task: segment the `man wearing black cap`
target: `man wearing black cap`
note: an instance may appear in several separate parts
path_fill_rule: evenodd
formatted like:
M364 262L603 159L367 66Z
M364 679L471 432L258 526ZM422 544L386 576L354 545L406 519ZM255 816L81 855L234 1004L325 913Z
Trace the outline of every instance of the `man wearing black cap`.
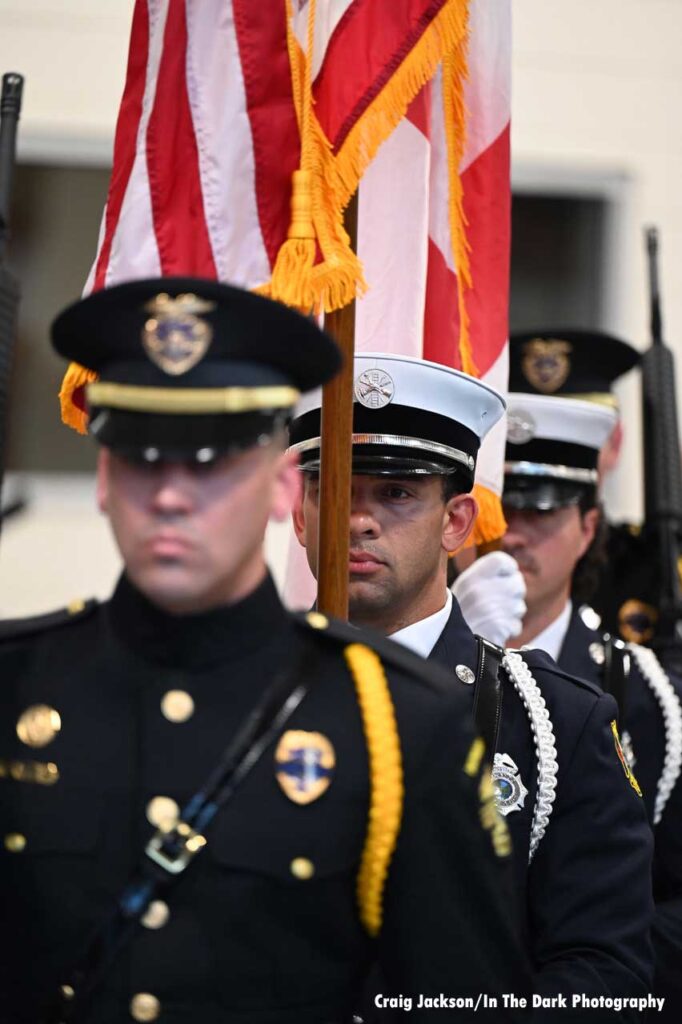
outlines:
M613 389L614 383L640 363L640 353L628 343L612 335L597 331L558 328L516 332L510 336L510 391L588 400L618 411L618 400ZM637 524L621 523L603 527L603 544L610 571L600 575L592 596L592 604L601 617L605 627L625 640L649 645L656 635L661 572L656 551L652 550L650 540ZM618 416L602 448L598 469L604 477L617 466L623 441L623 424Z
M479 442L503 414L504 403L496 393L478 381L440 365L386 354L356 356L349 581L350 621L376 629L450 669L452 689L469 693L469 709L494 752L497 806L508 822L513 841L516 884L535 968L534 991L546 997L569 997L561 1019L572 1019L571 994L581 994L603 1008L612 997L626 997L612 1019L636 1020L636 1000L649 993L651 958L648 933L652 909L650 890L651 838L642 801L622 769L611 724L616 716L615 702L594 685L565 675L542 652L507 653L498 682L494 649L476 641L446 586L447 555L465 542L477 510L471 494ZM314 573L316 568L320 396L312 396L300 404L290 432L306 478L304 498L294 514L295 527ZM585 1005L574 1010L584 1020Z
M653 933L657 964L653 993L666 1001L659 1019L679 1020L682 994L682 684L665 672L653 651L630 642L628 646L599 631L599 617L586 603L592 596L599 572L608 573L600 546L601 515L597 494L599 453L616 425L616 412L599 403L533 394L513 393L509 396L504 501L508 530L503 541L504 551L517 560L526 582L527 611L520 634L509 642L546 649L566 671L597 683L617 698L623 741L620 751L624 770L633 785L641 788L655 837L653 883L656 911Z
M0 1012L3 1022L75 1021L92 1024L163 1020L191 1024L309 1024L349 1022L366 974L379 961L388 984L375 1003L384 1020L411 1009L417 1019L451 1019L455 999L526 991L526 964L504 884L509 867L509 834L494 810L492 785L482 766L483 750L464 713L466 695L451 689L448 678L402 649L315 614L292 618L281 606L262 557L266 519L287 516L300 483L295 458L284 449L284 428L299 392L330 379L339 363L336 347L312 322L277 304L217 283L191 279L139 281L99 292L65 310L52 328L56 350L99 375L86 392L91 431L100 443L98 493L126 565L111 602L82 604L50 616L0 625L0 781L2 806ZM499 1019L514 1018L500 1003Z

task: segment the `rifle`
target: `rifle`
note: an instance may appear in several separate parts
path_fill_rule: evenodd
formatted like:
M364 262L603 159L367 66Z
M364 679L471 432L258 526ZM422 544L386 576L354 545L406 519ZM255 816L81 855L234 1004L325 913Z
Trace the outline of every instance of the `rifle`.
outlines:
M659 572L658 595L659 622L653 645L666 663L682 666L682 590L678 568L678 560L682 551L682 470L676 402L674 357L663 341L663 335L658 270L658 230L650 226L645 232L649 275L651 346L643 355L641 363L642 374L645 520L645 533L648 541L652 542Z
M6 253L9 234L9 206L15 157L16 130L20 111L24 77L13 72L3 75L0 102L0 495L1 499L5 460L5 444L6 410L10 375L15 341L20 291L18 281L7 266Z

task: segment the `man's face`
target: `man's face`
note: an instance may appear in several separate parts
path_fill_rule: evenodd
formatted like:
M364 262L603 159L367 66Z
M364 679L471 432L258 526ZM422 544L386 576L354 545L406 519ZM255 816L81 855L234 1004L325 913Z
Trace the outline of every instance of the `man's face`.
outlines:
M350 529L349 610L351 621L391 632L443 606L447 551L461 544L468 534L476 512L476 504L469 495L457 495L446 504L443 497L442 477L436 476L396 478L356 474L352 478ZM294 523L298 539L305 546L312 573L317 575L319 504L319 482L314 476L305 481L303 501L295 510Z
M527 588L526 603L530 614L535 613L552 600L569 596L573 572L577 563L588 548L594 536L598 520L596 508L582 514L577 504L545 511L504 509L507 522L507 531L502 541L502 549L516 558L526 583Z
M106 449L101 449L98 466L98 499L101 510L107 514L129 578L150 600L174 614L189 614L239 600L257 586L266 572L261 548L268 518L284 519L290 511L301 485L294 457L284 452L276 441L265 447L225 456L208 465L162 462L153 465L130 461Z

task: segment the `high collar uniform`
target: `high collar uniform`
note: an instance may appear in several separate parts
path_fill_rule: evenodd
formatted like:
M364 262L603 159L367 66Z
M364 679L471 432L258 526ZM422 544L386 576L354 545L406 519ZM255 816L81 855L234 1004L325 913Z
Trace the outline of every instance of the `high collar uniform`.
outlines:
M616 717L615 702L593 683L574 678L561 671L543 651L522 652L540 689L554 730L558 768L555 799L546 831L529 866L529 840L538 787L538 766L535 742L524 703L503 669L501 716L496 755L507 754L513 761L528 792L522 809L509 811L506 818L512 836L517 890L525 916L528 939L535 967L534 990L541 995L583 993L589 996L644 996L650 991L652 962L649 932L653 910L650 892L651 838L643 803L625 775L615 751L611 723ZM475 666L476 644L455 600L449 621L430 655L457 675L457 665ZM639 1020L634 1010L624 1010L611 1019ZM604 1019L598 1015L579 1010L575 1020ZM561 1011L561 1019L572 1020L569 997L568 1010ZM557 1011L549 1010L546 1019L553 1021Z
M680 778L680 766L682 731L682 683L673 676L668 676L668 688L655 691L640 669L635 655L631 655L631 666L627 681L622 722L626 749L631 748L634 770L641 786L654 831L655 840L653 882L656 911L653 932L657 969L653 990L657 995L666 997L665 1009L657 1019L678 1021L682 1004L682 782ZM561 668L599 684L603 683L603 635L586 624L579 610L574 608L558 659ZM656 811L656 799L666 781L672 787L661 813Z
M1 701L0 732L1 909L0 1018L8 1024L36 1023L93 930L110 912L154 830L148 819L162 796L182 807L211 773L226 746L277 675L285 669L310 682L310 690L285 727L324 735L334 748L336 763L327 792L305 805L290 800L278 781L274 753L278 736L207 831L207 845L168 894L168 913L139 929L98 990L83 1024L109 1024L156 1019L177 1024L300 1024L349 1021L368 967L378 960L387 979L386 993L490 992L523 990L528 976L505 885L507 866L479 821L482 769L466 761L475 738L466 712L468 693L437 670L385 640L369 641L384 663L400 736L405 789L402 823L383 898L384 922L378 940L368 938L357 909L356 880L366 838L371 788L362 716L344 652L364 636L342 624L309 623L284 611L269 578L242 603L205 614L178 618L161 613L123 577L111 601L74 616L0 626ZM38 705L58 712L61 726L41 747L19 724ZM51 762L59 776L47 786L11 765ZM439 1021L457 1013L440 1010Z

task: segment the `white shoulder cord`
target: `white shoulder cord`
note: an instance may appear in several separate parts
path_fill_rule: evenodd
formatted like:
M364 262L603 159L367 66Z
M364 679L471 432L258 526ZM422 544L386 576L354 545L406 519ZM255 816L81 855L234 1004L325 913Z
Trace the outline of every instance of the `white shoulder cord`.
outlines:
M655 653L651 649L629 642L626 649L632 654L639 669L661 707L665 732L665 753L662 772L658 781L654 810L654 826L659 823L670 795L680 775L682 768L682 706L675 690Z
M530 836L529 859L530 863L547 828L556 794L558 765L553 726L539 686L526 663L518 652L508 651L504 657L502 663L526 709L534 739L538 765L537 789Z

